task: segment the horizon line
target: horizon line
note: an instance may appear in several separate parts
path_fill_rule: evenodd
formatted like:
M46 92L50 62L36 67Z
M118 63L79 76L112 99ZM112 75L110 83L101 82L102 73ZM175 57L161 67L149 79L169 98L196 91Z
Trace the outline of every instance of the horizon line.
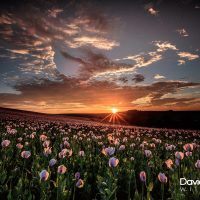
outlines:
M79 113L81 112L64 113L51 113L41 112L29 110L25 110L16 108L4 107L0 106L0 109L17 110L16 111L28 112L40 114L53 115L63 115L84 114L107 114L111 112L99 112L93 113L89 112L85 112ZM120 111L117 113L122 113L130 111L145 112L171 112L169 111L174 112L200 112L200 110L141 110L134 109L130 110Z

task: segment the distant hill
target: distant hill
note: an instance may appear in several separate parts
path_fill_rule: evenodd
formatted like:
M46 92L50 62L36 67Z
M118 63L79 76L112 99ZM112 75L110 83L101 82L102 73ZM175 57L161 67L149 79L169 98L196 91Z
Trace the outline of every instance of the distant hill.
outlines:
M118 122L118 124L127 125L147 127L158 128L164 128L187 129L191 129L200 130L200 111L145 111L129 110L129 111L117 113L124 119ZM78 114L47 114L35 112L19 110L15 109L4 108L0 108L0 118L5 115L9 116L22 117L22 118L26 117L39 118L43 119L45 118L49 120L60 120L64 121L73 120L81 120L85 121L98 122L109 123L110 120L102 120L106 117L111 113L92 114L88 113L89 114L76 113Z
M15 109L5 108L0 107L0 121L1 119L12 120L20 120L18 119L27 120L33 120L50 121L57 121L66 123L72 122L72 123L76 122L80 123L85 122L87 123L91 121L91 119L88 119L84 117L75 117L66 115L58 114L48 114L36 112L20 110Z
M149 127L166 128L187 129L199 129L200 131L200 111L144 111L130 110L126 112L126 121L131 125L144 126Z

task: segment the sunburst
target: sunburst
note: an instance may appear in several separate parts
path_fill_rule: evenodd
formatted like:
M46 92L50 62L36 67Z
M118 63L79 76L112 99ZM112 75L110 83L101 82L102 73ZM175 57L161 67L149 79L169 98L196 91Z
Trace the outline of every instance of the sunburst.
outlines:
M127 124L127 123L123 117L124 114L123 113L119 113L119 109L115 107L112 107L111 109L111 113L105 116L101 121L104 122L108 122L114 124L121 124L122 122L126 124Z

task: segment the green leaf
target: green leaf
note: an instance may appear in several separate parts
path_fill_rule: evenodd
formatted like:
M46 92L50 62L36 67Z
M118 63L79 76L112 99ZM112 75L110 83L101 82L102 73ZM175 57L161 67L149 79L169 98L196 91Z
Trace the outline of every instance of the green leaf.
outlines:
M4 170L0 176L0 179L2 185L4 183L7 177L6 172Z
M108 194L109 196L111 192L108 188L107 188L103 190Z
M136 188L134 196L134 200L139 200L140 199L139 194L137 189Z
M7 196L7 198L8 200L12 200L12 193L10 189L9 192Z
M148 191L152 192L150 191L152 191L154 186L153 182L150 182L148 186Z

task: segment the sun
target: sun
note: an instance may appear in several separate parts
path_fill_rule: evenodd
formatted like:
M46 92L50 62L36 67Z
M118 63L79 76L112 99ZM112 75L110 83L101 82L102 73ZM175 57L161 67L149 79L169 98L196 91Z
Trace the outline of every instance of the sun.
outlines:
M107 114L101 121L102 122L108 122L114 124L112 125L117 124L121 124L122 122L126 124L127 124L126 119L125 121L123 112L119 112L119 109L115 107L110 107L110 109L111 113Z
M111 109L113 114L116 114L118 111L118 109L113 107L112 109Z

